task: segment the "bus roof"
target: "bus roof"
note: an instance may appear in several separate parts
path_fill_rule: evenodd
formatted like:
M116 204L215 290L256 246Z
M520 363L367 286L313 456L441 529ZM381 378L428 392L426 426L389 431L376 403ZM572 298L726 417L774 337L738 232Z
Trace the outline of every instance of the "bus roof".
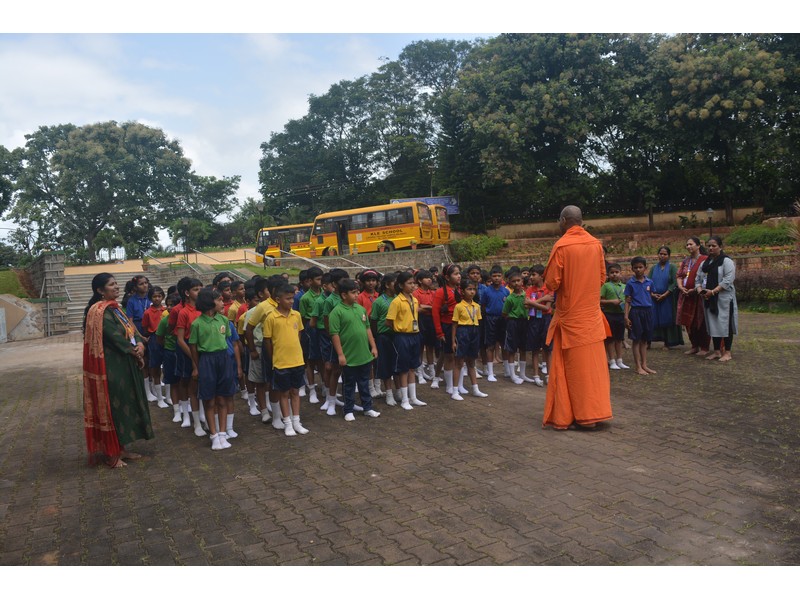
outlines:
M305 223L301 224L296 224L284 225L265 227L261 228L260 231L269 231L290 229L303 228L308 228L313 227L313 223Z
M395 203L391 203L361 207L350 209L328 212L317 215L316 219L340 216L345 216L367 212L407 207L415 205L420 205L429 206L424 203L419 201L408 201L410 202Z

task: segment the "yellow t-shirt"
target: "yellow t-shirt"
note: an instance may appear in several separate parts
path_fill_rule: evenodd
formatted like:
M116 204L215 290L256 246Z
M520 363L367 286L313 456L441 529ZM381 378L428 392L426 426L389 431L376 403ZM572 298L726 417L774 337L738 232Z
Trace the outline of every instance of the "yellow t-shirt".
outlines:
M234 300L230 306L228 310L227 317L230 321L234 322L236 321L236 317L238 310L242 304L238 300Z
M263 327L269 314L277 308L277 303L272 298L268 298L257 305L248 320L247 324L254 327L260 323Z
M478 325L482 317L481 312L481 306L474 302L467 303L464 299L455 306L452 322L460 326L469 326Z
M404 294L399 294L390 303L386 319L393 321L393 330L398 333L418 333L419 304L418 300L412 296L413 306L409 303L409 301ZM414 329L414 322L417 322L417 328Z
M273 367L277 369L286 369L304 365L305 361L303 355L299 335L303 328L302 319L298 311L290 310L289 315L283 315L277 310L272 310L268 315L264 323L263 330L264 339L272 339L272 359Z

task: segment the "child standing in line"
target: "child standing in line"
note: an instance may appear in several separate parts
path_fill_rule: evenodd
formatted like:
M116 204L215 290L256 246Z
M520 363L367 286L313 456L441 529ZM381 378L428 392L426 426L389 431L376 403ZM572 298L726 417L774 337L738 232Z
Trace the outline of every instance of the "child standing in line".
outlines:
M174 330L177 344L176 355L176 372L181 380L181 397L186 399L183 411L184 417L181 427L190 427L191 425L188 420L189 407L191 407L192 420L194 424L194 433L199 437L207 435L201 424L204 418L198 398L197 380L192 377L193 362L188 342L191 331L191 326L194 321L201 313L196 307L196 302L199 293L202 288L202 283L199 279L191 278L181 279L185 285L177 287L182 295L183 305L178 314Z
M466 273L468 279L472 281L475 285L476 291L473 301L480 306L481 300L481 294L483 286L482 279L482 273L481 268L474 264L467 267ZM487 354L481 343L479 353L484 370L487 362ZM484 325L482 318L479 325L480 338L482 338L484 333L483 329ZM476 368L476 378L483 378L482 369ZM463 372L466 368L466 365L462 370Z
M145 311L142 317L142 328L147 339L148 357L148 377L145 382L146 386L157 399L158 407L166 409L169 405L167 398L167 392L163 392L161 386L161 369L163 360L162 347L158 342L156 331L165 313L162 303L164 299L164 293L162 288L156 286L152 288L151 304Z
M327 394L326 398L327 410L327 414L331 416L335 415L335 410L337 405L343 406L343 403L337 399L337 390L338 384L341 374L341 370L331 342L327 347L327 354L323 353L323 359L326 364L325 366L329 371L327 382ZM334 268L330 272L333 291L324 301L321 314L324 324L326 335L330 341L329 316L334 307L341 303L341 298L338 292L338 288L339 282L343 279L348 278L348 273L342 269ZM354 410L361 410L360 405Z
M246 292L245 286L243 282L237 280L230 284L230 289L232 297L232 301L226 313L227 318L232 322L237 323L237 316L239 312L239 307L246 302L245 294Z
M322 373L323 367L320 360L318 335L316 327L311 324L314 305L322 293L322 287L323 273L321 268L315 266L307 269L306 274L309 287L300 299L298 311L300 313L304 328L301 337L301 343L306 361L305 379L308 390L310 403L315 404L319 403L315 378L315 369Z
M506 374L514 384L522 384L525 380L516 375L510 359L519 351L519 361L521 374L524 374L526 365L527 330L528 312L525 306L525 294L521 272L516 271L509 274L509 284L512 291L505 300L503 308L503 314L506 319L506 337L504 350L509 358L504 363Z
M329 324L332 343L343 371L344 410L344 420L354 421L355 389L358 385L362 408L365 416L376 418L381 414L374 410L371 393L373 389L369 384L372 371L372 365L378 353L370 328L366 311L362 305L357 302L358 294L355 284L351 279L342 279L339 284L339 292L342 302L333 309L329 316Z
M471 279L466 279L460 283L462 299L455 307L453 317L453 350L455 357L455 369L459 374L458 385L451 396L452 400L463 400L460 390L466 391L463 386L464 372L461 368L465 366L471 382L472 395L479 397L487 397L488 395L479 390L476 373L475 362L479 354L480 346L480 329L479 324L482 318L479 304L474 301L476 293L476 283Z
M646 267L646 260L640 256L631 259L631 267L633 275L626 284L624 292L625 298L625 324L628 329L633 345L634 362L639 375L655 374L657 372L647 367L647 346L652 338L653 323L652 314L652 281L645 275Z
M621 281L621 266L616 263L609 263L608 268L608 281L602 285L600 295L601 309L609 325L611 332L611 337L607 338L605 342L609 368L613 370L628 369L629 367L622 362L622 350L626 325L624 313L625 295L625 285Z
M391 406L396 406L395 391L399 397L399 385L393 371L396 364L396 351L393 343L394 331L387 325L385 320L391 303L395 297L395 287L396 273L387 273L382 277L379 297L373 302L370 317L370 324L378 352L376 371L376 376L383 382L386 393L386 405Z
M142 321L145 313L151 304L150 293L150 286L147 277L143 275L138 275L133 277L131 281L132 287L131 293L128 297L125 303L125 312L127 317L132 321L140 335L145 339L146 347L149 347L149 333L144 329ZM159 396L155 395L152 390L151 381L146 371L143 375L147 399L151 402L155 402L159 400ZM148 365L149 358L144 364Z
M249 311L255 308L259 303L259 299L254 286L248 286L245 292L245 304L242 306L248 310L240 313L237 319L237 333L239 337L241 346L242 372L243 370L242 383L246 390L249 413L252 416L260 416L261 412L257 398L256 391L256 384L249 379L250 363L251 359L250 354L250 350L245 333L247 322L247 317L253 315Z
M434 295L432 313L437 339L441 341L442 355L442 370L448 396L453 394L453 371L454 365L452 329L452 317L456 304L461 301L459 289L461 278L460 266L454 264L449 264L443 268L441 285ZM434 389L439 388L435 380L430 387Z
M317 344L309 347L310 359L316 363L321 382L321 391L325 399L319 410L327 410L329 414L335 414L335 402L329 402L328 383L330 376L330 363L325 361L325 357L331 352L331 341L325 326L325 322L323 316L324 304L329 295L333 293L333 285L330 272L324 274L321 279L322 287L322 292L314 301L310 314L309 327L314 327Z
M496 349L502 354L502 350L505 340L506 322L502 313L505 300L510 292L503 284L503 271L499 265L494 265L489 272L490 284L484 287L481 291L480 303L483 319L485 323L482 343L486 351L487 382L497 382L494 372Z
M412 274L408 272L402 272L397 276L395 287L397 294L389 306L385 321L387 326L392 328L394 332L394 347L397 355L395 371L398 375L400 385L401 401L401 407L406 410L411 410L415 406L423 406L427 404L417 398L415 372L421 363L420 357L419 304L413 294L416 284Z
M379 295L377 290L379 275L374 269L368 269L359 274L358 279L363 289L357 294L356 302L364 308L367 316L371 315L372 305ZM380 386L380 381L375 374L377 366L375 361L372 362L369 380L369 390L370 396L374 399L383 395Z
M308 430L300 423L300 404L299 389L304 383L305 363L300 342L300 336L303 326L300 313L292 309L295 291L287 283L273 288L272 292L278 306L268 314L263 327L264 349L273 367L273 377L272 386L279 401L285 435L307 434Z
M181 413L182 399L178 385L179 381L175 374L176 350L176 336L168 330L169 317L174 307L180 304L180 296L175 293L168 296L166 301L167 313L161 320L156 330L155 337L162 348L163 380L173 408L174 414L172 421L179 424L183 418Z
M222 315L227 317L228 312L234 301L232 289L232 281L228 280L223 280L217 284L216 290L221 294L223 301L223 310Z
M546 367L549 360L549 351L546 341L547 334L551 319L551 306L553 299L552 293L545 288L543 277L545 266L538 264L531 267L529 271L529 286L526 291L525 305L528 310L527 350L531 352L531 359L534 369L534 377L530 378L525 375L525 367L522 366L520 376L524 381L531 382L542 388L544 384L539 372L540 364L546 379ZM541 351L543 360L541 364L539 361L539 355Z
M238 383L243 379L243 373L240 350L240 339L235 325L225 315L224 303L220 313L226 320L231 333L227 338L227 347L228 365L231 372L231 376L234 380L234 387L238 389ZM234 431L233 426L235 411L234 395L224 397L226 405L227 413L227 419L225 424L219 423L218 428L224 426L226 434L228 438L235 438L239 435Z
M235 381L230 368L227 353L227 339L231 334L229 320L223 315L224 301L219 291L208 289L201 289L197 296L196 307L201 314L192 322L190 336L188 340L192 358L192 379L197 382L199 400L203 403L210 434L211 450L222 450L230 447L226 434L218 424L227 422L227 399L235 394Z
M422 365L417 372L418 380L422 380L422 375L432 381L435 377L435 352L438 342L436 335L432 314L434 291L432 287L432 276L430 272L425 270L420 270L414 275L418 286L414 291L414 296L419 302L419 321L421 340L421 351Z

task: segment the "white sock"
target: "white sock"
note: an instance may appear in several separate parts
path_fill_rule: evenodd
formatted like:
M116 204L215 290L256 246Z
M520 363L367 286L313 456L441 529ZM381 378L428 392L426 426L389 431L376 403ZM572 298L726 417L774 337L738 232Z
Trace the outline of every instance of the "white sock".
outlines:
M494 365L493 361L488 363L486 366L487 374L488 377L493 377L494 375Z
M228 414L227 417L227 421L226 430L232 430L233 428L234 416L236 416L232 414Z
M458 380L458 390L460 391L464 389L463 385L465 373L465 368L462 367L462 368L459 373Z
M416 392L416 383L409 383L408 386L407 390L408 394L408 399L411 400L415 400L417 399Z
M409 394L409 388L407 387L401 387L400 389L401 399L401 403L408 403L409 397L408 392Z
M520 371L519 376L524 379L525 379L526 375L526 369L527 365L526 361L520 361L519 363L520 367Z
M451 394L453 386L453 370L444 370L443 372L444 376L444 380L446 385L446 391Z
M196 427L200 426L201 421L199 411L195 412L192 412L192 419L195 426Z

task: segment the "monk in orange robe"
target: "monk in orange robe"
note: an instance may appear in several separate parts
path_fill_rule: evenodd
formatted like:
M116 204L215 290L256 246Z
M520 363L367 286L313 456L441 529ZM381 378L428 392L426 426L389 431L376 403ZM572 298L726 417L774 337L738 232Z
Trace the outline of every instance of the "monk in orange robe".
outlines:
M547 343L553 342L543 421L543 427L552 426L556 429L566 429L573 425L579 428L592 428L598 423L612 418L610 399L610 381L604 341L611 333L607 322L600 309L600 287L607 281L602 243L583 229L581 210L576 206L567 206L562 210L559 223L563 235L555 244L548 261L544 275L545 287L556 293L555 310L547 336Z

